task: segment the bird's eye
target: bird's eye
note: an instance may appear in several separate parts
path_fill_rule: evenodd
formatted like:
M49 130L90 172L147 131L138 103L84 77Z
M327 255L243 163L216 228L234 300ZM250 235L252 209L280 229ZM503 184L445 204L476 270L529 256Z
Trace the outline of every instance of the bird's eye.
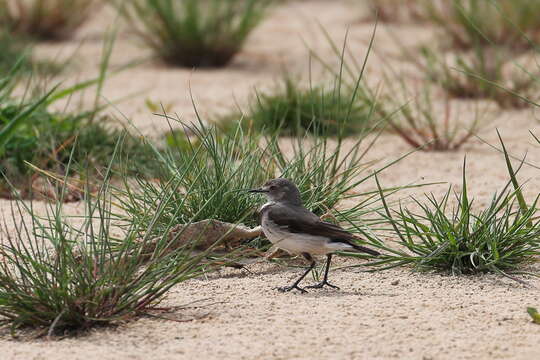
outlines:
M276 186L272 185L268 188L271 190L275 190L276 188Z

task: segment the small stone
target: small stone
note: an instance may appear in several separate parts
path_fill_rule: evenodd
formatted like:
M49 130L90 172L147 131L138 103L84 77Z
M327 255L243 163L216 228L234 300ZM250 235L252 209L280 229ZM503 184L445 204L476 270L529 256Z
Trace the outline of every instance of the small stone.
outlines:
M398 285L399 284L399 280L395 280L391 282L391 285Z

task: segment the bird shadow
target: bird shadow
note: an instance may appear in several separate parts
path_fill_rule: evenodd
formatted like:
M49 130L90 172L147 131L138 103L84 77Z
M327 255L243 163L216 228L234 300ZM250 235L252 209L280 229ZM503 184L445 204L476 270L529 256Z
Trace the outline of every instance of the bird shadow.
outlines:
M355 297L396 297L400 295L391 293L375 293L367 291L363 291L359 290L358 291L350 290L333 290L335 289L327 290L309 290L308 288L307 293L301 293L297 291L293 293L280 293L284 295L291 294L308 298L332 298Z
M295 272L302 271L305 267L296 266L298 263L293 260L285 264L281 264L276 262L262 261L250 264L248 264L241 268L235 268L231 267L220 269L205 278L222 279L244 278L252 276L272 275L274 274L291 272L291 274Z

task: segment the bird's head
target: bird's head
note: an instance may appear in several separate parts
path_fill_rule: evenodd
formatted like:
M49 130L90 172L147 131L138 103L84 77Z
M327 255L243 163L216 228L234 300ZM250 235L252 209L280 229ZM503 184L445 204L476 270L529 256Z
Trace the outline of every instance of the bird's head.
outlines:
M256 193L262 193L271 201L279 203L288 203L296 205L301 205L302 203L301 199L300 192L294 183L287 179L283 178L278 178L267 181L261 188L257 189L249 190L249 192Z

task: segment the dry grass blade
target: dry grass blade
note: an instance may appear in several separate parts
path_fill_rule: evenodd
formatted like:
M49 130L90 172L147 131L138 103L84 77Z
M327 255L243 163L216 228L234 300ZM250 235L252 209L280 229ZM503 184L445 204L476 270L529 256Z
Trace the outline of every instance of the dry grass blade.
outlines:
M401 81L399 90L394 86L390 86L388 93L393 95L383 95L377 109L381 116L388 119L390 131L394 132L413 148L417 148L422 151L455 151L459 149L475 135L482 127L487 107L482 108L477 103L459 102L439 94L429 85L424 87L420 93L411 95L405 83ZM389 117L389 112L400 103L408 102L407 105L403 106L400 112L393 117ZM442 106L434 100L440 97L445 98ZM386 110L387 104L391 104L391 110Z

